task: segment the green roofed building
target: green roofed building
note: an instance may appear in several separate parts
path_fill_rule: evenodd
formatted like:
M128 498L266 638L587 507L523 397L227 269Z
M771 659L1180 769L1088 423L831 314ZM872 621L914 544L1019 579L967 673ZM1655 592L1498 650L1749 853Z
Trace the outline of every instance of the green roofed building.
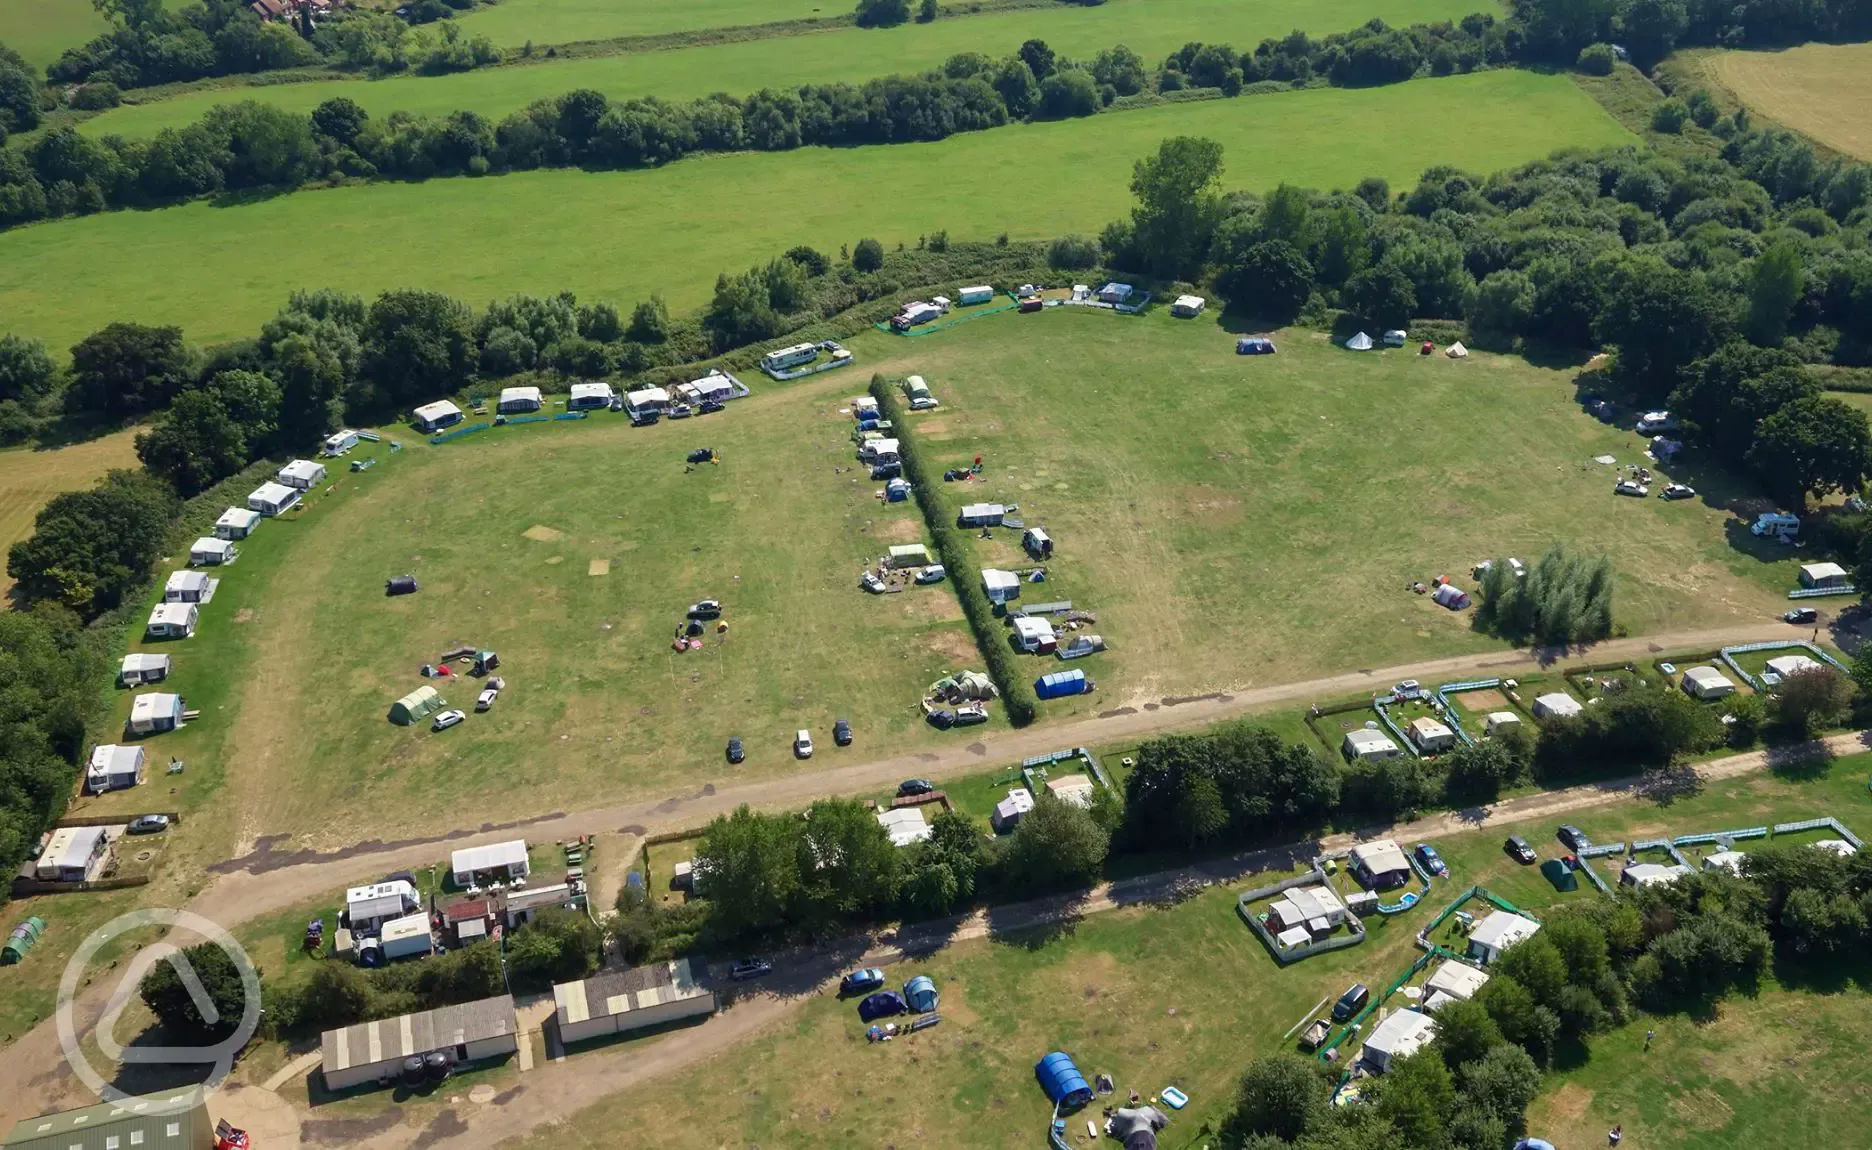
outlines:
M420 721L444 707L445 703L434 687L425 685L398 700L391 708L388 716L391 722L401 725L410 725Z
M7 1150L209 1150L216 1145L215 1130L200 1092L191 1088L171 1094L147 1095L29 1119L17 1124L1 1145Z

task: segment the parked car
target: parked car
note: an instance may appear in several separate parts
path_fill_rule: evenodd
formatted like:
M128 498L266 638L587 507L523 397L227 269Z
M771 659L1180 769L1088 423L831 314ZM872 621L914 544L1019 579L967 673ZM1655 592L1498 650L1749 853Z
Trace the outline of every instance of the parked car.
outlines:
M917 584L931 584L942 581L946 576L946 569L940 564L934 564L923 568L914 579Z
M1561 824L1557 830L1557 836L1560 842L1572 851L1577 852L1586 848L1589 844L1589 838L1583 830L1572 824Z
M908 406L910 410L915 411L929 410L939 407L939 402L936 398L929 396L920 396L911 400Z
M730 978L738 982L762 977L772 972L772 964L763 958L751 956L737 961L730 968Z
M687 611L687 618L701 620L712 620L720 617L722 613L722 605L720 601L710 599L706 599L692 604Z
M431 730L439 732L464 722L467 716L465 712L458 709L449 709L437 714Z
M852 739L852 729L848 720L841 718L835 721L834 728L834 737L835 745L842 747L851 745Z
M745 755L742 739L738 736L733 736L727 741L726 756L729 763L738 764L744 761Z
M1601 422L1609 424L1615 422L1618 416L1618 410L1615 404L1608 400L1593 398L1585 402L1585 410Z
M1697 494L1694 488L1684 484L1672 483L1665 486L1661 493L1661 498L1671 501L1694 498Z
M888 586L876 572L867 569L861 573L860 582L860 588L871 594L883 594L887 592Z
M955 726L967 726L985 723L989 720L986 710L978 704L957 709L953 724Z
M694 409L686 403L674 403L667 409L666 416L671 419L677 419L688 418L694 414Z
M840 981L840 994L857 994L871 992L883 986L885 982L884 972L877 968L866 968L849 973Z
M1648 486L1634 480L1627 479L1618 481L1615 485L1615 494L1641 498L1648 496Z
M1404 696L1413 696L1421 690L1421 682L1414 679L1407 679L1396 684L1392 689L1393 695Z
M1436 850L1430 844L1419 844L1414 848L1419 861L1428 872L1439 877L1449 877L1449 869Z
M928 780L919 778L906 780L899 785L898 796L911 796L927 794L932 792L936 789L934 783Z
M1524 865L1533 864L1537 858L1535 851L1521 836L1515 835L1508 838L1504 844L1505 851L1513 858Z
M873 994L861 1001L858 1010L861 1021L869 1023L877 1019L907 1013L908 1006L902 995L894 991L883 991Z
M708 400L702 402L697 409L697 414L709 414L719 412L725 410L725 404L719 401L713 400Z
M948 729L956 724L957 716L955 712L945 709L934 709L927 714L927 721L933 726L939 729Z
M475 709L479 712L487 712L495 703L499 694L499 690L489 686L478 694Z
M1332 1008L1331 1017L1336 1022L1345 1022L1360 1010L1369 1001L1370 993L1367 987L1361 983L1354 983L1338 1000Z
M149 834L160 833L166 830L170 824L169 816L158 814L151 814L139 816L130 822L127 829L129 834Z
M799 729L796 733L796 737L793 744L793 750L796 756L801 759L806 759L811 757L814 751L813 742L808 729Z
M1659 432L1675 430L1678 426L1677 421L1669 411L1662 410L1643 413L1636 424L1636 429L1640 434L1651 435Z
M1811 625L1818 620L1818 612L1816 608L1808 607L1800 607L1791 609L1783 614L1782 619L1791 624Z

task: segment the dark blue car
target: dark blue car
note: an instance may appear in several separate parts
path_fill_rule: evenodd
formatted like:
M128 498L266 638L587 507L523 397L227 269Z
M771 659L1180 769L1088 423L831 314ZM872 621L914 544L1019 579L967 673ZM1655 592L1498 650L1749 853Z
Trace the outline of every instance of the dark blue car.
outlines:
M848 973L841 981L840 994L857 994L873 991L884 985L885 977L882 971L876 968L866 968Z
M908 1006L902 995L894 991L883 991L869 996L860 1002L858 1010L861 1021L869 1023L878 1019L902 1014L908 1012Z

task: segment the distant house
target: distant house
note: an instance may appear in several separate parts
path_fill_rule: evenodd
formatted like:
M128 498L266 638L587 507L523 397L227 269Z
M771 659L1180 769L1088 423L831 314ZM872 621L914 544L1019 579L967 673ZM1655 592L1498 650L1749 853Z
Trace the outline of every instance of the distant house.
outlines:
M193 635L198 621L198 611L195 604L163 602L153 609L146 626L146 637L152 639L188 638Z
M112 744L102 744L94 747L87 765L84 790L90 795L112 790L135 787L144 781L146 754L144 747Z
M650 964L623 971L607 971L582 980L554 985L554 1024L562 1041L567 1043L638 1030L713 1013L717 1008L716 995L703 984L707 970L699 961L684 958L671 962Z
M1382 731L1369 728L1356 728L1346 734L1342 743L1342 752L1348 760L1355 762L1395 758L1402 754L1401 750L1391 738Z
M876 816L878 822L886 831L894 845L903 847L929 839L933 832L921 808L912 806L879 811Z
M276 472L276 479L283 485L301 490L310 490L325 480L327 472L323 465L312 460L296 459L289 462Z
M1435 1037L1436 1022L1426 1014L1407 1009L1393 1012L1376 1026L1364 1043L1361 1060L1376 1073L1383 1073L1398 1061L1419 1051Z
M1798 578L1802 587L1831 589L1848 587L1850 583L1848 572L1840 565L1832 562L1803 564L1799 569Z
M609 383L601 381L576 383L571 386L567 408L574 411L608 408L614 400L616 393Z
M1522 721L1519 715L1510 711L1500 711L1489 713L1485 718L1485 728L1487 735L1493 736L1503 729L1522 726Z
M1025 815L1034 808L1034 795L1026 787L1013 787L1008 792L1006 798L997 803L990 817L991 827L999 834L1010 833Z
M262 518L259 512L251 509L230 507L223 512L214 525L214 533L217 538L233 541L244 539L251 534Z
M499 395L496 406L497 414L516 414L537 411L544 405L540 388L533 386L504 387Z
M173 730L183 725L184 702L181 696L170 693L146 693L135 696L128 722L129 731L138 734L153 734Z
M129 687L161 681L167 677L172 665L171 655L135 652L125 656L120 664L119 685Z
M190 563L195 566L224 566L231 563L238 557L239 551L229 539L211 536L204 536L196 539L190 546Z
M1020 595L1021 585L1020 577L1011 572L989 568L982 570L982 581L984 590L991 603L1005 603L1018 599Z
M1455 733L1443 723L1426 715L1413 720L1407 728L1411 741L1415 744L1420 753L1434 754L1453 748L1457 741Z
M1485 964L1494 961L1515 944L1537 933L1541 927L1538 922L1520 915L1498 910L1489 914L1474 927L1469 936L1468 956Z
M419 430L426 432L437 431L460 422L465 418L460 408L452 402L445 400L440 400L414 408L415 423Z
M1770 673L1782 679L1796 675L1820 670L1824 665L1802 653L1769 659L1764 668Z
M1694 698L1706 701L1720 698L1736 693L1736 685L1712 666L1690 668L1682 675L1680 686L1684 693Z
M248 496L247 502L250 509L266 517L275 517L297 505L303 496L300 490L280 483L268 482L257 489Z
M1672 882L1690 872L1688 867L1674 864L1668 865L1655 863L1634 863L1624 868L1620 877L1620 884L1636 888Z
M170 574L164 585L164 603L179 603L199 604L211 601L218 587L219 580L211 578L202 572L194 570L178 570ZM226 542L212 539L208 542Z
M1583 710L1582 704L1571 696L1561 692L1555 692L1537 697L1534 701L1533 712L1536 718L1568 717L1580 714Z
M1383 890L1402 886L1409 882L1413 872L1403 849L1394 840L1380 840L1355 846L1350 852L1349 867L1363 885L1375 890Z

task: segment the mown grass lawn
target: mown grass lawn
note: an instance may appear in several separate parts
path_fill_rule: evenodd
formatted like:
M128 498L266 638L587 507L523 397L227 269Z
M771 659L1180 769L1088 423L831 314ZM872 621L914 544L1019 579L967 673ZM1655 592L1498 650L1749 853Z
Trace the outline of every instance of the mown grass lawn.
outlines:
M139 465L134 452L135 429L52 450L21 448L0 451L0 554L31 533L34 516L52 498L60 493L88 486L112 468L134 468ZM11 585L11 579L0 573L0 591Z
M1015 503L1026 523L1045 525L1057 545L1045 583L1023 588L1026 600L1067 600L1094 613L1111 650L1075 663L1100 683L1100 694L1046 707L1096 709L1488 649L1495 642L1471 629L1473 612L1450 613L1406 587L1448 573L1467 586L1471 564L1490 555L1538 556L1553 542L1611 555L1618 573L1615 619L1635 634L1767 620L1780 611L1795 559L1730 542L1750 492L1716 473L1696 477L1703 499L1675 503L1614 498L1610 471L1592 457L1639 458L1640 438L1583 417L1574 399L1573 372L1478 352L1462 362L1405 350L1355 355L1312 331L1278 332L1279 355L1238 358L1224 320L1175 321L1161 308L1142 318L1068 306L1033 315L1005 313L911 340L870 333L855 345L861 359L889 375L922 373L944 406L913 418L934 471L985 457L981 481L944 486L945 506L982 501ZM984 566L1029 566L1011 529L975 543Z
M105 32L109 25L87 0L0 0L0 41L17 52L38 72L55 61L63 52Z
M677 310L703 305L718 276L806 242L832 253L868 234L896 244L942 229L956 239L1094 232L1128 209L1131 165L1168 135L1193 134L1215 138L1227 147L1227 186L1262 191L1283 180L1313 187L1351 186L1368 174L1408 187L1428 165L1453 162L1481 174L1544 156L1556 148L1613 145L1631 138L1564 77L1501 71L1366 90L1322 90L1122 112L1074 122L1012 127L925 144L700 157L655 170L610 173L546 172L305 192L224 209L205 202L148 212L123 212L27 227L0 234L0 310L10 329L64 347L114 319L180 324L198 342L250 337L295 289L329 285L367 294L406 285L444 291L478 304L516 292L572 291L625 304L660 291ZM1406 146L1389 139L1385 124L1436 123L1440 130Z
M1454 871L1416 911L1376 923L1367 944L1278 969L1235 914L1235 889L1215 889L1171 909L1135 908L1093 916L1066 927L962 943L886 970L893 985L926 971L942 992L940 1027L884 1046L867 1045L852 1005L820 995L792 1022L685 1073L682 1089L621 1093L536 1137L531 1145L607 1146L614 1131L656 1121L671 1147L937 1145L1028 1146L1042 1139L1051 1110L1033 1081L1032 1064L1053 1048L1071 1051L1082 1071L1113 1073L1120 1091L1180 1085L1193 1099L1163 1140L1170 1147L1200 1146L1199 1126L1225 1116L1236 1078L1249 1059L1286 1048L1282 1035L1320 1000L1340 993L1352 980L1385 987L1416 958L1411 936L1461 891L1479 882L1536 913L1566 900L1599 897L1587 887L1564 896L1499 850L1503 835L1520 830L1546 856L1558 850L1549 822L1445 836L1436 843ZM1643 1130L1641 1145L1665 1150L1784 1143L1771 1136L1773 1108L1800 1112L1799 1129L1835 1134L1826 1144L1857 1144L1845 1131L1863 1102L1867 1074L1856 1052L1871 1036L1862 989L1823 996L1780 992L1726 1004L1714 1028L1674 1019L1650 1022L1661 1034L1650 1056L1637 1054L1645 1024L1598 1039L1587 1066L1550 1076L1530 1129L1568 1147L1596 1145L1576 1132L1619 1120ZM1632 801L1580 813L1573 819L1600 838L1663 830L1679 833L1834 812L1853 825L1872 822L1864 781L1872 755L1839 760L1823 778L1803 783L1753 776L1667 806ZM1731 1108L1685 1112L1707 1079ZM1567 1125L1555 1110L1590 1089L1584 1120ZM1083 1134L1083 1114L1069 1128Z
M583 41L766 24L782 21L849 14L850 8L827 0L707 0L681 4L668 0L503 0L471 10L456 19L466 33L485 35L504 48L532 43L538 47Z
M1243 50L1299 27L1317 36L1349 30L1377 16L1395 25L1461 17L1479 6L1471 0L1271 0L1248 6L1226 0L1117 0L1095 7L1059 4L883 29L846 28L823 33L486 69L439 78L360 79L198 91L109 112L86 122L86 132L142 136L192 123L212 104L252 98L304 113L334 95L352 98L378 118L397 110L439 115L467 109L495 119L540 99L587 87L615 98L651 96L677 101L727 91L741 95L758 89L849 82L937 67L955 53L975 51L998 57L1013 53L1028 38L1041 38L1061 54L1086 60L1117 43L1126 43L1153 64L1189 40L1226 40ZM793 18L795 10L781 7L770 19ZM498 6L481 19L507 20ZM685 8L670 19L690 20Z

